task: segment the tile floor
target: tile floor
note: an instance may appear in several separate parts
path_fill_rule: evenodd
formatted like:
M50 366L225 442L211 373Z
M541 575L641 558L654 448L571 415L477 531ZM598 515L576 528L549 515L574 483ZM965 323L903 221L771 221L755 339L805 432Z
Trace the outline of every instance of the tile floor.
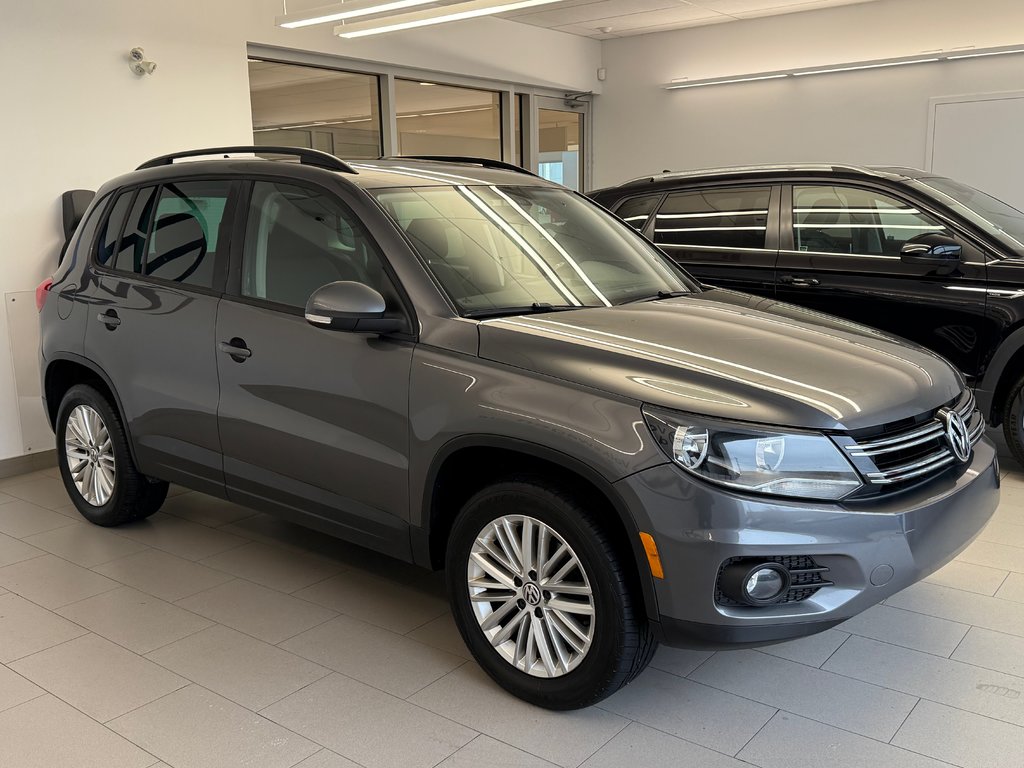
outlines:
M651 667L635 683L588 711L558 714L535 709L501 692L469 661L446 608L440 577L223 501L178 489L154 518L113 531L82 523L52 469L0 480L0 765L4 768L231 768L236 765L263 768L457 768L581 766L588 768L863 766L996 768L1024 765L1024 475L1005 458L1001 509L978 541L940 572L827 633L761 650L710 654L661 648Z

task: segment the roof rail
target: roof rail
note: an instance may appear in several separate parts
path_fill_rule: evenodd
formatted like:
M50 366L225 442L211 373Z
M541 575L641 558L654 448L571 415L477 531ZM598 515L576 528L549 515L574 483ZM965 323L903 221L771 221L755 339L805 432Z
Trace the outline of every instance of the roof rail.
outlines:
M190 150L159 156L140 165L136 170L140 170L170 165L177 159L210 155L222 155L226 157L230 154L253 153L288 155L298 157L301 164L306 164L330 170L353 174L359 173L345 162L331 154L314 149L278 146L228 146Z
M403 155L379 158L383 160L400 160L407 159L429 161L475 164L485 168L506 170L537 177L537 175L528 170L514 164L491 159L467 156L437 155Z

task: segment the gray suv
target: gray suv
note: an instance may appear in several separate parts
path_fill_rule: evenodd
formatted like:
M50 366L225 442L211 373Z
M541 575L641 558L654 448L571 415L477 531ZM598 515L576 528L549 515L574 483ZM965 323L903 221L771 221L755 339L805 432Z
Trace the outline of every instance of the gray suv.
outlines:
M581 196L503 163L465 158L395 158L349 164L312 150L231 147L157 158L100 188L71 237L56 274L39 288L45 407L55 431L62 479L81 514L98 525L129 523L155 513L173 482L271 513L427 568L445 568L452 609L463 638L482 667L504 688L537 705L564 710L594 704L641 673L658 644L729 647L780 642L831 627L942 566L974 538L998 504L999 469L972 396L958 373L933 353L862 326L776 301L699 285L639 234ZM300 162L277 162L238 153L272 152Z

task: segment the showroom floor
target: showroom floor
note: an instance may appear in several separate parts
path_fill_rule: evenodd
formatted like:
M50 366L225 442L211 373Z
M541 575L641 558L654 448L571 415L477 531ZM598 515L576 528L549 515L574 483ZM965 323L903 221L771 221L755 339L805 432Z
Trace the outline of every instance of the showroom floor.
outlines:
M742 766L1000 766L1022 765L1024 751L1024 472L1008 469L999 512L980 539L947 568L832 631L765 650L710 654L661 648L649 670L630 686L588 711L560 714L532 708L497 689L467 656L446 609L441 578L223 501L177 489L160 515L115 531L84 524L70 504L54 469L0 481L0 764L6 768L193 766L274 768L550 766Z

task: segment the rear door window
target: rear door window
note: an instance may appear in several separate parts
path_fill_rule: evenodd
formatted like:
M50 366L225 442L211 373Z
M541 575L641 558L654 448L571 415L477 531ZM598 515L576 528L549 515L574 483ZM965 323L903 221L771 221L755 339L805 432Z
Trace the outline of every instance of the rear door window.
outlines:
M112 266L111 260L116 251L117 244L125 219L128 210L133 198L134 192L122 192L116 199L109 215L103 223L98 239L96 260L99 264Z
M674 249L696 246L701 247L764 249L766 244L771 186L686 191L669 194L655 217L654 241L671 255Z
M230 180L202 180L171 183L161 187L146 251L145 274L166 280L206 288L214 288L216 255L225 213L232 186Z

